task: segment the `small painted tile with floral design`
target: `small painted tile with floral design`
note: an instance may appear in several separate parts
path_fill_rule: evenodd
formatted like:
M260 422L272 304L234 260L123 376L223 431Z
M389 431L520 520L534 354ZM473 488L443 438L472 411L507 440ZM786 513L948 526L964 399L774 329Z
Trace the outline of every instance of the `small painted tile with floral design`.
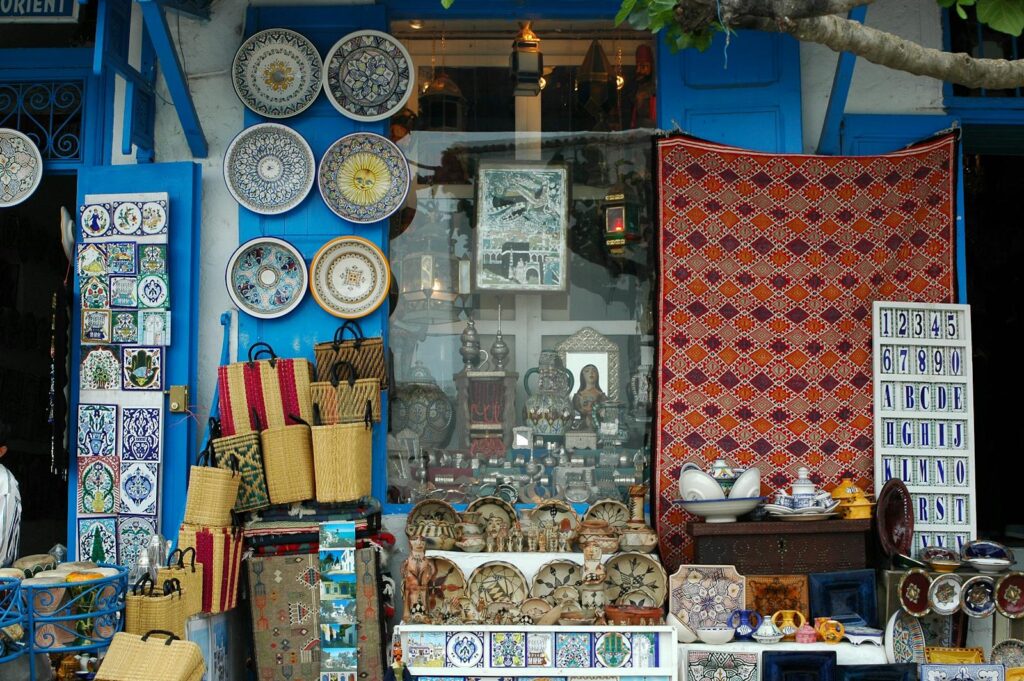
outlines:
M555 632L555 667L564 668L588 668L592 666L590 642L590 634L582 632Z
M163 274L152 274L139 277L138 282L138 297L139 307L154 309L165 309L170 307L170 290L167 275Z
M118 560L117 544L116 519L113 515L106 517L81 517L77 518L78 530L78 551L77 560L90 560L96 562L109 563Z
M100 310L109 308L110 304L109 291L109 287L105 277L90 277L81 284L81 307L85 310Z
M107 271L112 275L133 275L137 274L137 246L135 242L127 241L123 242L112 242L104 245L107 253Z
M82 343L89 344L104 344L110 342L111 334L111 318L109 310L83 310L81 318L81 337Z
M160 455L162 418L160 409L151 407L122 407L121 414L121 461L160 461Z
M490 667L526 667L526 632L491 632L490 637Z
M119 486L119 503L118 513L123 514L152 516L158 513L159 463L133 461L127 462L121 461L120 465Z
M156 517L122 515L117 518L117 538L118 564L128 567L134 566L140 554L145 551L151 538L157 532Z
M158 347L122 347L122 389L134 391L151 391L162 390L163 384L163 349Z
M117 405L79 403L78 408L77 433L77 456L81 458L97 456L112 456L116 455L117 431Z
M81 352L80 377L80 389L84 391L93 390L116 390L120 388L121 382L121 354L118 348L110 346L95 346L93 347L82 347Z
M116 456L94 456L78 459L78 499L77 510L79 514L115 514L118 509L119 483L119 464Z
M138 244L138 270L140 275L155 274L167 274L167 246L162 244Z
M137 344L139 341L139 327L138 323L139 317L137 310L112 310L112 343L117 344Z

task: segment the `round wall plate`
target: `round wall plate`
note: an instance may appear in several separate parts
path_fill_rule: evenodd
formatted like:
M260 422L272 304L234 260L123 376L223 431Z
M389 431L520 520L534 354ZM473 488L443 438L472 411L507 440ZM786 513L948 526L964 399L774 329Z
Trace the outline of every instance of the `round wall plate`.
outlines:
M280 28L271 28L254 34L240 46L234 57L231 74L235 92L244 105L259 115L269 118L283 118L297 115L313 104L322 87L323 63L315 46L305 37L293 31Z
M350 319L364 317L379 307L387 297L390 290L391 275L387 260L380 248L367 239L353 236L344 236L333 239L323 246L314 257L310 269L310 285L312 293L318 304L327 312L337 317Z
M229 260L225 275L228 292L233 302L245 313L258 318L268 319L280 317L289 313L299 305L307 290L308 274L305 262L300 252L293 245L281 239L269 237L258 237L239 246Z
M273 215L286 212L301 203L308 194L315 180L316 164L311 148L302 136L287 126L275 123L263 123L246 128L233 139L225 153L223 171L228 190L240 205L258 214Z
M411 95L415 82L415 73L411 57L403 44L391 35L376 30L360 30L346 35L333 45L324 61L323 89L334 107L344 115L354 120L370 122L387 119L402 109Z
M0 208L12 207L28 199L37 190L43 174L43 160L39 149L29 137L17 130L6 128L0 128L0 166Z

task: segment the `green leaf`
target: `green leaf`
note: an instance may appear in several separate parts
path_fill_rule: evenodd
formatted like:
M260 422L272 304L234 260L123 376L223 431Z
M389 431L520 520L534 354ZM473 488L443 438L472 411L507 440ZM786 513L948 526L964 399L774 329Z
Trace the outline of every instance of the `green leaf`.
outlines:
M647 30L650 25L650 17L647 7L642 7L632 12L629 16L629 22L632 27L637 30Z
M444 9L448 9L453 5L454 1L455 0L441 0L441 4Z
M711 45L713 37L712 33L708 31L704 31L699 34L695 35L693 41L693 46L702 52L706 51Z
M959 17L963 20L967 20L967 13L960 4L956 4L956 12Z
M977 17L980 22L988 26L994 30L1019 37L1024 29L1024 0L978 0L976 5Z
M617 26L621 25L630 15L636 5L637 0L623 0L622 4L614 20L614 25Z

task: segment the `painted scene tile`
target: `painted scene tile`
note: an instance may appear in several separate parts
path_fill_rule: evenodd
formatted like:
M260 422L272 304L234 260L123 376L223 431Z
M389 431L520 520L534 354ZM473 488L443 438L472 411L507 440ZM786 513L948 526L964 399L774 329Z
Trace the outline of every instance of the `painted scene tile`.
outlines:
M527 633L527 665L531 667L549 667L553 665L554 661L554 635L550 632L545 632L541 633Z
M77 270L79 278L94 277L101 277L108 274L107 265L107 256L104 246L97 244L79 244L76 249L77 255Z
M407 647L405 651L408 666L419 667L444 667L446 641L444 632L437 632L414 632L407 635Z
M598 666L614 668L626 666L631 658L631 644L628 634L613 631L602 634L595 641L594 653Z
M141 552L146 550L150 539L156 532L156 517L149 517L128 515L117 517L117 539L118 563L129 567L133 566Z
M112 516L107 517L95 517L85 518L81 517L77 518L78 528L78 560L90 560L98 563L102 562L109 563L117 560L116 519Z
M117 406L101 404L83 404L78 405L77 438L77 454L80 458L96 456L114 456L116 452L117 428Z
M110 204L91 204L80 207L80 223L82 230L82 234L85 239L100 237L108 235L111 225Z
M555 666L562 668L586 668L591 666L590 633L572 632L555 632Z
M79 514L113 514L117 512L119 491L118 486L119 465L115 456L94 456L78 460L78 503L77 508Z
M162 389L163 349L158 347L123 347L122 352L122 386L123 390L144 391L154 391Z
M162 244L138 244L138 271L140 275L157 274L167 274L167 246Z
M121 308L137 308L139 305L138 290L138 278L134 276L111 276L109 279L109 290L111 306Z
M137 344L139 340L138 311L132 310L116 310L112 312L112 342L115 344Z
M482 667L484 658L484 643L479 633L466 631L449 632L446 647L446 667Z
M810 613L808 583L807 575L751 575L746 577L746 608L761 613L771 614L780 610L796 610L808 618Z
M147 201L141 205L142 222L141 229L142 233L148 235L163 234L167 233L168 220L167 213L167 200L160 200L158 201Z
M166 274L148 274L138 278L138 299L140 307L161 309L168 308L170 304L169 285Z
M160 461L161 428L162 424L161 412L160 408L138 407L123 407L121 417L121 461Z
M107 259L106 261L108 273L112 275L133 275L137 274L137 247L135 242L126 241L124 242L113 242L105 244Z
M134 235L141 233L142 215L139 204L134 202L114 202L112 214L114 232L121 235Z
M755 681L759 678L758 671L758 657L755 653L710 652L690 650L687 654L687 681Z
M490 637L490 667L526 667L526 632L491 632Z
M164 310L142 310L138 312L139 318L138 326L141 344L155 346L168 346L171 342L171 312Z
M84 391L93 390L116 390L120 388L121 380L121 355L117 348L106 346L98 346L96 347L83 347L81 353L80 382L80 389Z
M156 516L158 509L159 463L131 461L120 463L119 491L120 501L118 513L133 515Z
M109 308L110 304L109 292L109 288L105 277L90 277L85 279L81 286L81 307L85 310L100 310Z
M631 638L632 652L631 666L634 668L655 668L658 662L657 655L657 636L652 633L633 633Z
M81 335L82 343L89 344L100 344L109 343L111 338L111 319L109 310L84 310L82 313L81 324Z

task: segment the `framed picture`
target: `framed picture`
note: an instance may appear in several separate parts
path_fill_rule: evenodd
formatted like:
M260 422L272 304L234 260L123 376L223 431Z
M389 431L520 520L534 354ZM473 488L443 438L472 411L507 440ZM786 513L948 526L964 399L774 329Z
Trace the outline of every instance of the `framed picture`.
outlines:
M567 290L568 276L568 258L567 235L569 203L568 168L564 165L519 162L515 163L481 163L478 171L476 187L475 291L558 292Z

